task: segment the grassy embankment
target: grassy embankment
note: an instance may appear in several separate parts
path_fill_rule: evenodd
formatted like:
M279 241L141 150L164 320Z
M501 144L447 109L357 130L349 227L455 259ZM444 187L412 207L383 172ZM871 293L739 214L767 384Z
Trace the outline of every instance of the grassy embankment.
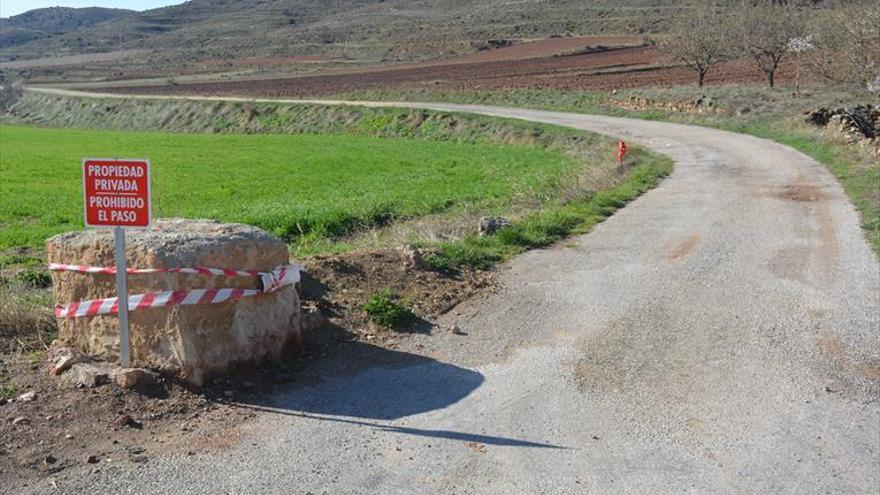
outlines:
M841 107L872 102L872 96L847 89L830 89L818 86L807 87L804 94L795 97L789 88L774 89L745 85L735 86L623 90L614 95L583 91L542 91L538 90L490 91L368 91L335 95L331 98L368 100L425 101L490 104L584 113L592 113L677 122L718 128L769 139L792 147L812 157L827 167L837 178L861 215L865 234L876 253L880 254L880 161L865 150L831 137L803 121L803 112L816 106ZM659 108L634 110L625 107L631 96L647 98L663 102L693 101L702 95L710 97L715 106L729 111L721 113L682 113Z
M198 102L128 102L29 96L16 109L17 121L94 128L79 130L7 125L0 130L4 150L0 162L5 177L0 189L0 249L21 246L39 247L48 235L82 227L79 159L84 156L145 156L152 159L156 216L205 217L260 226L290 241L295 256L356 248L358 232L429 216L468 219L485 214L509 216L515 225L496 236L480 237L473 234L442 236L413 232L406 242L440 245L444 254L432 260L441 268L484 267L527 248L545 245L567 234L584 231L651 186L672 169L669 160L641 149L634 154L637 165L623 176L614 170L612 140L564 128L481 117L394 109L341 108L263 104L248 105ZM172 130L178 133L117 131L130 128Z

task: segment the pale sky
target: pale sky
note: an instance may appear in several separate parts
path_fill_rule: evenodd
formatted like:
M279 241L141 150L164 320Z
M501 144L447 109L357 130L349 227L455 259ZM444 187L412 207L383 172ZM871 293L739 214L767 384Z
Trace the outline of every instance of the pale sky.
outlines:
M141 11L176 4L184 3L184 0L0 0L0 17L7 17L19 14L33 9L58 6L73 7L95 7L122 8Z

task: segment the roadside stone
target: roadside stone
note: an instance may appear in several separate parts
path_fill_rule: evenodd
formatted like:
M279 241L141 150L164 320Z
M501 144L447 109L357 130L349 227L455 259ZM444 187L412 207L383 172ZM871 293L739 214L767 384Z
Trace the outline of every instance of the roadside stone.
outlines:
M54 464L57 462L57 458L54 456L50 454L51 455L46 456L44 460L45 464Z
M694 107L698 107L703 106L708 107L712 107L716 104L713 99L705 95L701 95L700 97L696 99L693 103Z
M479 235L491 235L503 228L508 227L512 224L507 219L500 217L482 217L479 222L478 229Z
M877 137L880 132L878 125L880 121L880 110L872 105L859 105L849 108L840 108L832 110L823 107L806 112L805 121L818 127L826 127L832 131L852 140L859 139L869 139Z
M98 457L95 455L89 455L86 459L86 463L91 464L97 464L99 461Z
M13 425L20 425L29 424L29 419L23 416L20 416L13 419L12 422Z
M127 414L120 414L114 421L113 426L120 429L126 427L136 429L142 429L142 424L138 421L137 421Z
M206 379L222 375L233 367L280 358L283 353L301 344L300 303L294 284L268 294L215 304L166 307L130 313L131 357L135 367L147 367L168 375L174 375L192 385L201 386ZM220 223L208 220L174 219L159 219L148 229L133 231L127 237L128 266L157 269L204 266L266 272L291 261L288 248L284 241L250 225ZM97 266L114 266L113 234L103 230L81 230L54 236L46 241L47 262ZM111 362L117 362L119 354L118 321L114 318L58 319L59 341ZM165 273L153 276L133 277L127 286L131 294L163 291L230 288L247 289L262 289L261 277L229 277L179 273ZM110 275L84 275L70 272L53 272L53 294L58 305L80 300L108 297L115 292L115 278Z
M425 257L430 256L435 256L440 254L440 250L435 248L418 248L411 245L407 245L400 248L400 249L405 259L405 263L410 266L422 270L428 270L432 268L425 260Z
M466 333L457 325L452 325L450 328L451 333L455 334L456 335L466 335Z
M35 400L36 396L36 392L32 391L28 392L27 392L20 395L16 398L16 402L31 402Z
M805 112L805 121L808 123L818 127L823 127L827 125L832 113L828 108L822 107Z
M90 359L87 355L73 347L63 346L50 349L49 359L52 363L50 370L51 374L56 376L60 375L69 369L75 364L88 362Z
M139 385L149 385L154 384L157 380L157 375L152 371L140 368L128 368L124 369L120 369L113 374L113 378L116 384L122 388L133 388Z
M109 383L109 371L90 364L83 363L79 363L74 365L66 372L62 376L62 381L71 386L79 388L93 388Z
M146 462L148 459L145 448L138 446L129 446L125 448L128 455L128 460L134 463L139 463Z

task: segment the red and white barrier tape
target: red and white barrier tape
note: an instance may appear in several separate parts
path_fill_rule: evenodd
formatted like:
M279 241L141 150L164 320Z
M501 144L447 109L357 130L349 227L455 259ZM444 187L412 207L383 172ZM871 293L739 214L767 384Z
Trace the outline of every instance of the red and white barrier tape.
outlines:
M150 269L140 269L130 268L126 270L126 274L176 273L180 273L236 277L259 276L265 272L224 269L203 267L197 267L195 268ZM48 268L52 271L66 271L82 273L88 273L107 274L116 275L116 267L100 267L76 265L69 265L57 263L51 263Z
M126 270L134 274L167 272L241 276L245 273L249 276L260 275L263 289L242 289L232 288L210 289L197 289L186 291L169 291L132 295L128 297L128 310L133 311L151 308L186 305L214 304L274 292L286 286L299 283L301 267L294 265L284 265L271 272L249 272L230 270L188 268L178 269L160 269ZM55 313L57 318L71 318L118 313L118 297L80 301L62 306L56 306ZM115 273L115 268L84 267L80 266L54 264L49 267L55 271L72 271L84 273ZM199 271L191 270L218 270L223 273ZM236 274L230 275L224 272L231 272Z

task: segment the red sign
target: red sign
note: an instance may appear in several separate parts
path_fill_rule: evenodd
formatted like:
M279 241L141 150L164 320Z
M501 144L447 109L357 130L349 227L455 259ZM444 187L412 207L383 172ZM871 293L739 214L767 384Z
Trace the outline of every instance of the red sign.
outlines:
M122 159L83 159L83 180L85 225L89 227L115 227L144 228L149 226L151 221L150 172L150 163L146 160Z

